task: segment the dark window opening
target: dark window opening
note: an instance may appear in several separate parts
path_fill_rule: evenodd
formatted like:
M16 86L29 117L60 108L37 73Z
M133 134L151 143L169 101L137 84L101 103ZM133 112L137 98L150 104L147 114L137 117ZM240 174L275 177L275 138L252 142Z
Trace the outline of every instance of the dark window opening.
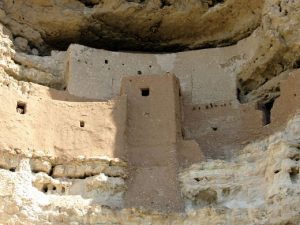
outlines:
M270 124L271 122L271 112L275 99L273 99L269 100L269 101L258 105L258 109L262 111L263 113L263 124L264 126Z
M148 88L141 88L141 95L144 96L149 96L150 94L150 89Z
M80 121L80 127L83 127L81 128L85 127L85 122L84 121Z
M137 71L137 74L140 75L143 73L141 71Z
M25 114L26 112L26 103L22 102L17 102L17 106L16 109L17 113L21 114Z
M236 95L237 93L237 98L240 103L241 101L241 91L238 87L237 91Z
M219 129L216 127L211 127L213 131L217 131Z
M298 61L295 61L293 67L294 69L299 68L300 68L300 60L296 60Z
M10 168L9 171L14 172L15 172L16 168Z
M181 133L183 140L185 137L185 131L182 127L181 132Z
M108 64L108 60L106 58L105 60L105 64Z

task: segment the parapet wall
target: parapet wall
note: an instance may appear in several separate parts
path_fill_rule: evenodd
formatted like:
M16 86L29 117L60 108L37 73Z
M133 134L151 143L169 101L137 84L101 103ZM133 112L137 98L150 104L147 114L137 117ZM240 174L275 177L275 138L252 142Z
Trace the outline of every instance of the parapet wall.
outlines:
M118 157L122 158L126 117L126 97L118 97L107 102L70 102L54 100L48 97L39 97L32 95L25 95L4 87L0 89L0 102L3 107L0 108L0 149L6 150L39 151L45 155L73 157L83 156L88 157L97 157L101 156Z
M68 50L67 66L65 70L65 75L67 86L67 90L73 95L94 99L106 100L118 95L121 84L121 78L125 76L140 75L138 76L171 73L176 75L180 82L183 99L184 103L195 104L205 104L213 102L227 102L231 101L236 102L236 76L244 63L253 56L257 44L255 38L251 37L229 47L200 50L168 54L148 54L136 53L114 52L90 48L78 45L71 45Z

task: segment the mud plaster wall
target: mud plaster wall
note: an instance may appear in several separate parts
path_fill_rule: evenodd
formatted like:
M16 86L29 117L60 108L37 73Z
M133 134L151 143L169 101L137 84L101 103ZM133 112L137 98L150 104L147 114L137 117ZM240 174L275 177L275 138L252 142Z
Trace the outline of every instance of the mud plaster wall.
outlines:
M126 94L128 98L128 120L127 139L128 143L134 146L152 146L164 144L173 144L177 142L177 137L180 136L180 126L179 122L181 118L179 104L180 106L179 95L179 83L175 76L169 75L159 75L155 76L144 76L142 77L134 76L123 78L122 83L121 95Z
M2 106L6 106L0 108L0 149L13 149L25 151L30 150L39 151L46 155L75 157L82 156L90 157L103 156L118 157L122 158L124 141L124 136L126 117L126 97L119 97L113 100L106 102L69 102L53 100L51 95L48 97L39 97L31 95L23 95L16 91L5 87L0 89L0 101Z
M129 164L132 168L127 182L128 190L125 195L125 203L127 207L133 207L142 206L147 209L157 209L171 211L182 209L183 203L180 197L179 186L177 179L178 167L176 142L180 138L181 140L180 118L179 83L175 76L170 75L158 76L134 76L123 78L122 83L121 93L127 95L128 108L127 127L127 148Z
M195 139L201 148L207 158L229 158L233 155L233 150L238 147L250 137L252 136L259 137L262 127L262 112L258 110L255 110L255 104L247 105L231 105L228 103L219 105L215 104L206 108L206 105L196 106L188 105L184 107L184 120L183 125L184 135L186 139Z
M276 127L280 126L285 123L294 115L299 111L300 101L300 70L296 70L295 72L290 73L289 78L281 82L281 95L274 103L274 105L271 112L272 113L271 124L275 127Z
M183 132L186 139L195 139L201 148L206 158L231 158L234 153L244 145L250 142L264 137L277 131L285 125L296 113L299 109L300 105L300 69L290 73L287 80L282 81L281 86L281 96L275 100L271 113L271 123L266 126L263 122L264 111L258 110L257 104L233 104L229 103L198 105L183 105Z
M127 75L151 75L164 74L168 72L175 74L180 82L184 103L203 104L214 102L221 102L236 101L236 75L243 64L254 55L257 44L257 39L251 36L235 45L228 47L193 51L169 54L151 54L115 52L94 49L78 45L71 45L68 50L68 62L65 71L65 75L68 91L72 94L77 96L95 99L109 99L119 93L121 78Z

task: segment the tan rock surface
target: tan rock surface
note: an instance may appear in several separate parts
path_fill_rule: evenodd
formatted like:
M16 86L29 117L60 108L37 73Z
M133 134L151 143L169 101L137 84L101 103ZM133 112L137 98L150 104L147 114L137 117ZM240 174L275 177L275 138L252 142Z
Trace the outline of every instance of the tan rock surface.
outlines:
M195 48L233 43L246 36L260 24L261 11L264 1L256 0L246 0L208 1L204 0L196 1L181 0L177 1L169 0L131 1L119 0L99 1L95 2L70 0L58 1L51 1L31 0L26 2L19 0L4 0L2 4L3 12L0 21L8 26L15 35L25 37L37 46L45 42L62 48L72 42L78 42L93 46L114 48L117 44L123 49L143 49L154 50Z
M298 135L300 131L300 120L298 116L290 121L284 131L275 134L264 140L250 144L242 150L241 154L230 162L222 161L213 161L196 164L179 173L183 195L186 199L186 214L165 214L125 210L117 211L97 205L94 201L104 198L108 194L110 200L116 199L119 192L123 190L121 179L107 178L102 174L81 180L74 179L62 180L50 177L44 173L31 173L29 160L25 158L20 159L15 173L4 169L0 169L1 183L0 187L1 209L0 222L5 223L30 224L51 223L74 224L78 223L95 224L100 222L106 224L112 223L127 224L256 224L296 224L300 221L299 214L299 150ZM46 184L48 188L46 194L39 190ZM100 196L95 196L103 188L110 192L102 191ZM65 190L64 194L57 194L64 186ZM115 196L111 197L115 189ZM93 193L93 188L98 190Z
M178 1L170 0L65 0L61 1L29 0L1 0L0 6L0 224L124 224L221 225L300 225L300 160L300 69L300 2L296 0L182 0ZM134 52L118 52L119 50L138 51ZM198 49L181 53L176 51ZM165 85L168 78L172 85ZM165 75L166 71L176 75Z

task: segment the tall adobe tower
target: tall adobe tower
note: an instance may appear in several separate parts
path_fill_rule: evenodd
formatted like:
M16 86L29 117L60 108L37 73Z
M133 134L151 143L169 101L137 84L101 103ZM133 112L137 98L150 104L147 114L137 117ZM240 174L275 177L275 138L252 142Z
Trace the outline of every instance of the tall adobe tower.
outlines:
M180 116L180 91L179 82L175 76L170 75L154 76L135 76L123 78L122 83L121 94L126 94L128 102L127 111L127 146L128 159L131 169L127 183L128 190L125 196L125 203L126 207L142 207L146 209L162 210L167 211L178 211L182 209L183 205L180 196L177 178L177 171L179 166L177 152L177 141L181 139Z

